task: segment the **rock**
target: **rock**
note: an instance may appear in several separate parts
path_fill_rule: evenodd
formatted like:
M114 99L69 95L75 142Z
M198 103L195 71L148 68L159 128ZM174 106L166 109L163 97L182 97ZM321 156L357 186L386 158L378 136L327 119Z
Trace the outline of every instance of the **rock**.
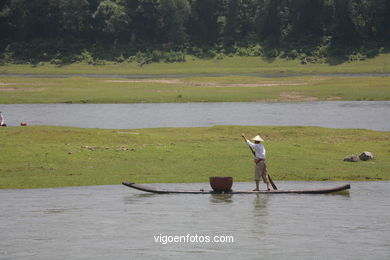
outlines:
M366 151L362 153L359 155L360 160L365 161L374 159L374 157L371 152Z
M357 162L359 159L359 157L353 154L351 155L350 155L344 158L343 161L353 162Z

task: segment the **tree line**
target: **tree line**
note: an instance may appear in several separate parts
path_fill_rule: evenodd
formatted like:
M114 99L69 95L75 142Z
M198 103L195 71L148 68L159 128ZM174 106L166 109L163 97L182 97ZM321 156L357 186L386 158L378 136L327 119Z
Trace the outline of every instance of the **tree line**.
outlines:
M1 0L0 5L0 59L4 62L24 62L51 61L61 63L82 60L97 64L101 60L138 60L146 62L161 61L183 61L186 53L202 57L216 57L221 58L225 55L236 55L295 58L300 58L304 62L326 62L331 56L358 59L388 51L390 40L390 1L386 0Z

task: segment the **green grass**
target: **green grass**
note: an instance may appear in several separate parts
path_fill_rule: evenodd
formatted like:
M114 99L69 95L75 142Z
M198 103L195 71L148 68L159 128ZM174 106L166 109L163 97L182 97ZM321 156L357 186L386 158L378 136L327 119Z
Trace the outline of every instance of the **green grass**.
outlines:
M187 56L187 61L183 63L154 63L145 65L141 67L136 63L121 63L107 62L106 65L90 65L82 63L76 63L60 66L47 63L40 63L37 65L8 64L0 66L0 73L27 73L38 74L42 73L47 74L78 74L82 73L91 74L188 74L211 73L226 74L249 73L315 73L360 73L365 72L390 73L390 54L382 54L374 58L363 61L348 62L337 65L323 64L301 64L299 60L288 60L278 58L274 60L268 60L258 57L227 57L222 60L210 59L198 59L191 56Z
M252 181L253 164L249 150L240 138L240 133L245 132L248 137L260 133L265 140L268 158L269 172L275 181L282 180L390 180L390 132L382 132L354 129L332 129L313 127L266 127L220 126L205 128L173 128L122 130L86 129L63 127L33 126L31 127L14 127L0 128L0 135L2 142L0 149L0 188L30 188L114 184L118 184L125 180L141 183L182 182L207 182L209 176L233 176L235 181ZM352 163L341 161L346 155L357 154L364 151L371 151L377 158L372 161Z
M217 102L296 101L333 100L390 100L390 80L385 77L352 77L308 76L273 78L266 78L243 76L222 76L220 77L196 77L168 79L110 79L74 77L70 78L33 78L11 77L0 77L0 103L5 104L30 103L149 103L172 102Z

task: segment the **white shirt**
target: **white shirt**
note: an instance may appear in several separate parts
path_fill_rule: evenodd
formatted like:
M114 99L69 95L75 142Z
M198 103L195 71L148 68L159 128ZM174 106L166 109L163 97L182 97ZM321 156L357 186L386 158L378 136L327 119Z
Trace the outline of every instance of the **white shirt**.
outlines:
M261 143L256 144L251 142L248 140L246 140L246 143L253 149L255 153L255 157L258 158L262 159L266 159L266 151L264 147Z
M4 118L2 114L0 112L0 125L3 125L4 123Z

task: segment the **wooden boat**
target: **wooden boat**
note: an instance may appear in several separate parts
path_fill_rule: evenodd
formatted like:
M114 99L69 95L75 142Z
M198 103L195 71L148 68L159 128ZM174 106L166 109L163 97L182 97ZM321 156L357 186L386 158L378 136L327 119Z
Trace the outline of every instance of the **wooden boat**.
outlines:
M123 182L122 184L131 188L146 192L164 194L174 194L172 193L181 194L284 194L288 193L303 194L318 194L333 193L347 190L351 188L350 184L348 184L341 186L331 188L319 189L297 190L273 190L267 191L263 190L259 191L245 191L233 190L225 192L216 192L212 190L170 190L158 189L139 184L128 182Z

